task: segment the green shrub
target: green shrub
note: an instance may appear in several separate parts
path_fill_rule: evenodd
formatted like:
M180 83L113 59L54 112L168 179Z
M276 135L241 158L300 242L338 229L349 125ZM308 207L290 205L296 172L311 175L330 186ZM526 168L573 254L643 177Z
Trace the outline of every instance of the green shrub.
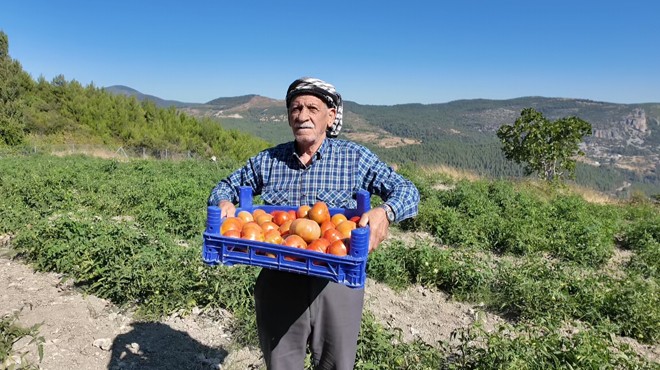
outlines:
M593 205L576 196L566 196L558 194L548 194L549 200L543 200L528 190L516 190L511 183L500 181L492 182L478 181L474 182L459 182L453 190L431 193L421 205L418 217L405 225L405 229L418 229L430 232L443 244L488 250L498 253L509 253L520 256L530 253L547 252L560 259L594 267L602 266L612 255L614 246L614 236L620 222L614 207Z
M448 347L450 351L456 354L454 362L448 368L453 369L621 369L653 369L657 367L635 353L629 346L615 342L606 328L586 326L578 322L561 323L546 320L515 325L501 324L496 331L488 332L479 327L462 329L452 334L459 343Z
M632 207L629 216L630 221L623 229L619 238L621 246L634 252L633 256L627 265L627 269L633 273L637 273L641 274L645 277L655 279L656 283L660 282L660 206L642 206ZM630 217L633 213L635 217Z
M35 344L39 362L43 361L45 338L39 335L40 323L29 327L25 327L20 325L16 322L18 318L18 313L11 315L5 315L0 318L0 367L5 368L4 365L8 365L5 361L13 362L10 358L16 354L13 349L13 345L20 340L24 338L30 338L29 345ZM20 357L20 364L16 364L16 368L25 369L38 369L39 367L29 362L26 358L27 353L18 354ZM8 368L14 368L10 364Z
M654 240L647 240L642 246L638 245L638 249L626 266L627 269L634 274L636 273L640 274L646 278L655 279L656 283L660 283L660 242Z
M411 247L405 245L400 240L385 247L376 249L369 257L367 265L367 275L371 278L385 283L397 290L407 287L417 280L417 276L419 269L419 259L416 253L410 251Z
M574 310L574 304L569 285L564 278L565 274L560 265L546 258L530 256L519 261L512 262L503 260L498 267L491 287L493 298L490 308L508 316L523 319L529 319L551 315L566 316Z
M360 334L358 341L357 354L355 369L367 370L388 369L429 370L441 368L441 365L444 361L444 354L431 346L419 340L415 340L409 343L404 342L399 331L386 331L381 325L377 324L372 314L365 312L362 319Z
M550 225L548 239L550 243L549 250L554 255L565 260L576 262L582 265L596 267L601 266L613 255L614 241L615 221L608 217L602 217L602 207L591 205L578 196L560 196L552 202L549 217Z
M657 343L660 338L660 289L657 281L645 279L636 275L629 275L626 279L613 281L606 291L605 298L600 308L604 315L618 327L621 335L631 337L645 343Z

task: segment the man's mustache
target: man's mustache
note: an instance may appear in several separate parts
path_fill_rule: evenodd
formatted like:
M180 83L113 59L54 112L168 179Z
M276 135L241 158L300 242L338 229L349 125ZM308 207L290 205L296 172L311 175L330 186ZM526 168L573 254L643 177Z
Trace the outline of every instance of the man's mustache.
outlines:
M308 122L304 122L306 123L297 124L293 126L295 130L296 129L307 129L314 128L314 127L313 123Z

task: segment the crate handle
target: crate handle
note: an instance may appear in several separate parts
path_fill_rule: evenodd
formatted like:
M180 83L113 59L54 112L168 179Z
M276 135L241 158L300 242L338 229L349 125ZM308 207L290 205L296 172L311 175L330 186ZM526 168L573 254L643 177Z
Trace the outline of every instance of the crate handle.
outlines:
M357 207L357 211L360 216L370 210L371 206L370 205L370 195L368 191L364 190L359 190L356 194Z
M221 216L221 209L216 206L207 206L207 215L206 232L213 234L220 234Z
M239 204L240 208L245 209L252 209L253 205L252 187L248 186L240 186L239 191Z

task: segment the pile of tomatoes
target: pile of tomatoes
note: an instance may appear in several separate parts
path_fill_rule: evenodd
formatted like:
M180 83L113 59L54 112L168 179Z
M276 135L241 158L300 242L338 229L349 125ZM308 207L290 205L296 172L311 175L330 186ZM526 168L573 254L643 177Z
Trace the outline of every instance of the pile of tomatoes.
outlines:
M331 216L326 203L320 201L311 206L303 205L294 210L278 210L268 213L262 209L255 209L252 213L245 210L239 212L236 216L226 218L222 224L220 232L223 236L270 243L309 250L341 256L347 255L350 247L350 239L352 231L356 228L360 217L356 216L349 219L343 214L337 213Z

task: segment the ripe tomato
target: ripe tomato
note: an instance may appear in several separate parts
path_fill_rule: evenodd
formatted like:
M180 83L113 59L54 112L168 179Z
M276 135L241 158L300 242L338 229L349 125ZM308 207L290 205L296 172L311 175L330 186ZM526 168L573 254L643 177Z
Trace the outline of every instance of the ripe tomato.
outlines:
M237 217L243 221L244 223L247 222L254 221L254 219L251 213L247 211L243 210L237 214Z
M335 228L335 225L330 220L326 220L320 225L321 233L322 234L327 230L333 228Z
M361 217L362 216L354 216L350 218L349 221L354 221L352 222L358 223L360 221Z
M319 224L312 220L303 218L300 218L293 221L290 227L290 233L300 236L304 240L308 243L314 240L319 238L321 236L321 232Z
M273 229L275 230L269 230L264 233L264 241L268 243L281 245L284 240L277 229Z
M275 223L271 221L269 221L262 223L260 226L264 233L271 230L276 230L278 233L279 235L279 226L275 224Z
M243 223L243 222L240 218L236 217L228 217L222 223L220 231L222 235L226 235L224 234L229 230L241 230Z
M306 249L307 245L307 244L300 236L293 234L288 236L284 239L284 240L282 244L283 245L295 248L304 249ZM289 256L285 256L284 259L290 261L303 261L303 260L297 257Z
M305 248L308 250L315 251L323 253L326 253L327 249L330 244L330 242L326 239L320 238L315 240L308 244L309 245Z
M261 226L254 221L252 221L243 224L241 229L243 230L247 228L252 228L261 229Z
M265 210L261 209L256 209L252 211L252 215L254 220L256 220L257 216L261 215L262 214L266 214Z
M297 217L297 211L295 210L289 210L287 211L291 217L289 218L292 220L296 219Z
M252 221L244 224L241 230L241 238L250 240L254 240L263 241L263 231L261 227L256 222ZM261 237L258 236L261 235Z
M287 211L275 211L273 212L272 213L273 217L272 221L279 226L280 226L286 222L286 221L293 220L295 217L292 218L290 213Z
M243 228L241 232L241 238L243 239L263 242L265 238L264 239L264 234L261 228L259 226L258 228L252 227Z
M273 218L273 223L278 213L283 212L280 210L275 210L271 212L270 213L270 214Z
M327 220L330 220L330 216L328 207L326 203L322 201L317 201L311 208L308 212L307 217L308 218L320 224Z
M355 222L350 220L348 220L343 222L336 226L336 229L341 232L344 236L346 238L350 238L352 232L357 226Z
M222 235L226 237L236 238L240 238L241 236L241 231L239 230L230 229L232 230L228 230L224 233Z
M334 214L331 218L332 223L336 226L340 223L347 220L347 219L345 215L341 213Z
M291 247L305 249L307 246L307 244L303 238L297 235L293 234L285 238L282 244L283 245L289 246Z
M260 214L255 217L255 222L260 225L261 225L266 222L272 222L273 217L271 214L265 213L264 214Z
M306 218L308 213L311 208L309 205L303 205L299 206L296 212L297 218Z
M329 229L324 232L322 238L327 240L331 243L337 240L343 239L344 237L342 233L336 229Z
M348 251L348 249L343 239L340 239L335 241L329 245L328 249L328 253L339 256L346 256Z
M290 227L294 220L288 220L279 227L279 231L281 235L284 235L289 233L290 231Z

